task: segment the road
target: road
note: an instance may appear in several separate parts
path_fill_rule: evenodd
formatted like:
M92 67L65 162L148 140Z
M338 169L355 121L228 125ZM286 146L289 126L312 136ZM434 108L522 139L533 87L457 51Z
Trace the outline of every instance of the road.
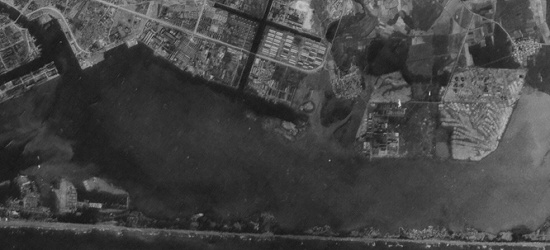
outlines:
M415 249L437 247L437 248L450 249L464 248L470 249L544 249L548 246L548 242L486 242L450 240L426 239L422 240L397 238L396 236L386 236L378 238L362 237L334 237L302 235L277 235L207 231L180 230L174 229L136 228L109 225L93 224L85 224L54 222L28 221L19 220L12 220L8 221L0 221L0 229L15 230L33 228L44 232L51 231L69 231L78 234L86 235L95 232L111 233L119 235L123 234L129 234L147 240L158 239L160 234L169 237L176 237L181 241L188 239L192 239L207 242L213 238L217 241L228 242L235 240L245 242L256 242L255 244L260 246L259 242L288 242L299 241L301 246L308 242L323 243L325 244L332 243L345 246L346 243L364 243L363 248L370 249L369 245L374 249L386 249L394 247L398 249L403 249L404 245ZM211 247L216 248L216 244L209 243ZM376 244L384 245L384 247L376 247ZM226 247L228 246L223 244L218 244Z
M107 2L103 0L92 0L99 3L105 5L136 15L149 20L154 21L166 27L176 30L180 31L187 34L192 37L196 37L223 45L243 52L249 54L251 54L259 58L291 68L298 71L310 74L311 73L315 73L321 69L322 69L324 64L326 60L326 55L324 60L319 67L308 70L297 67L293 65L273 59L273 58L265 56L260 54L254 53L234 45L218 40L188 29L178 26L172 24L163 20L158 19L150 17L146 15L133 11L124 8L115 4ZM331 48L329 47L327 51Z
M441 96L442 102L444 102L443 98L447 95L447 93L451 88L450 84L451 86L452 77L455 73L458 67L459 61L464 49L465 45L467 41L468 35L467 35L471 28L474 24L473 22L473 18L472 18L469 23L466 32L466 36L465 34L458 54L451 72L450 76L446 86L447 86L443 95Z
M50 14L54 14L60 17L55 19L61 19L66 27L71 37L71 39L74 44L76 48L85 53L90 54L91 52L84 49L79 45L76 39L76 37L73 33L67 21L61 12L60 13L57 9L50 7L43 7L32 12L27 15L28 17L40 11L48 12L49 10Z
M239 84L238 89L242 91L248 84L249 77L255 61L256 61L256 56L254 56L258 51L260 47L260 43L262 42L265 30L267 26L267 21L269 14L270 10L274 0L268 0L267 5L262 18L254 21L258 24L258 26L254 35L250 49L251 53L253 53L247 60L242 72L241 73L241 78Z
M478 16L484 20L486 20L494 24L499 26L506 34L511 43L515 46L516 44L513 38L503 26L499 23L491 19L489 19L474 12L469 8L468 7L464 2L460 2L466 10L468 10L472 15L477 16Z
M232 8L226 5L215 2L214 7L216 8L227 11L228 13L233 14L252 21L259 22L264 22L268 25L276 28L283 31L289 32L296 36L299 36L307 38L316 42L321 42L322 40L321 38L312 34L297 30L288 26L275 22L269 20L266 15L265 19L256 17L243 11ZM269 14L270 6L266 10L266 14Z
M199 26L200 21L204 12L205 7L206 3L206 0L203 0L203 1L200 12L199 11L199 15L197 19L197 22L194 29L194 33L196 34Z
M11 43L9 46L2 47L2 50L13 47L23 41L26 41L27 49L28 51L32 50L30 48L29 42L30 38L26 35L29 33L24 33L25 35L25 39L22 39L18 41L12 42ZM6 65L1 55L0 57L0 62L3 66L4 67L3 72L7 72L11 70L12 69L19 67L17 66L11 67L11 68ZM1 29L10 25L14 25L15 23L15 21L13 21L1 27L0 28ZM21 30L22 29L18 27L20 26L15 25L20 32Z

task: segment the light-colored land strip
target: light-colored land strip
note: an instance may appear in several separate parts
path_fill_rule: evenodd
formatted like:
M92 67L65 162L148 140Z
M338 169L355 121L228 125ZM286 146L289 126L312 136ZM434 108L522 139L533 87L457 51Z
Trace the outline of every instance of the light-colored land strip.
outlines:
M269 234L235 233L207 231L178 230L170 229L138 228L134 228L106 225L78 224L51 222L21 221L0 221L0 228L9 229L16 229L35 228L41 230L71 231L81 233L88 233L92 230L98 230L120 234L128 232L138 234L135 236L150 236L155 237L162 233L166 233L172 236L178 236L181 238L203 238L207 237L238 238L243 241L256 240L270 240L274 241L279 240L316 241L339 242L355 242L369 244L385 244L389 247L403 247L403 244L413 244L424 245L428 248L435 246L475 247L479 249L487 249L501 247L507 247L515 249L526 248L531 249L535 248L544 249L550 244L543 242L474 242L430 239L422 240L416 240L392 238L369 238L313 236L305 235L275 235Z

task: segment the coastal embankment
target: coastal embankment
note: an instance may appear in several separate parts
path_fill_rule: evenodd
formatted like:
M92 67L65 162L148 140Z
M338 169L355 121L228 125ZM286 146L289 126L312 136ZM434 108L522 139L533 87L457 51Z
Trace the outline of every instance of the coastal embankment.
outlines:
M24 247L38 246L42 249L85 249L89 246L106 250L111 249L122 249L119 247L132 247L131 249L222 249L226 250L239 249L245 250L262 249L388 249L392 248L415 249L424 249L434 247L441 249L538 249L546 247L548 243L528 242L474 242L430 240L416 240L381 238L347 238L288 235L250 234L200 231L130 228L102 225L53 223L22 221L2 221L0 225L0 242L12 246L22 245L19 240L26 242ZM25 240L34 235L42 235L30 244Z

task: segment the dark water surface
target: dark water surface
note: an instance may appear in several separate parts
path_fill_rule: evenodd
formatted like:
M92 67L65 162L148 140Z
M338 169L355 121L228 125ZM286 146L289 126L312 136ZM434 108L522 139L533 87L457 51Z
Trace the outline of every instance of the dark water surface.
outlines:
M491 231L505 230L524 225L531 229L541 224L548 214L544 192L550 185L545 161L531 158L531 135L524 129L504 136L504 141L496 152L479 163L410 159L383 160L368 162L329 144L310 141L294 144L286 142L262 129L260 122L246 118L245 111L252 109L238 95L210 86L203 81L172 70L166 62L152 56L151 51L141 46L130 49L121 48L108 54L106 61L84 72L64 75L55 91L55 99L45 113L36 105L40 95L36 92L0 106L8 119L1 122L8 124L2 135L8 138L22 138L30 141L22 158L41 156L43 167L50 165L53 171L67 161L76 170L93 166L94 174L107 177L130 192L134 207L150 216L165 218L185 217L201 212L224 221L250 218L262 212L272 212L284 231L301 232L309 227L327 224L338 230L351 230L366 226L373 226L395 233L400 226L420 228L430 225L451 227L456 230L468 225ZM252 103L258 112L285 115L281 110L257 103ZM11 114L11 107L15 107L29 120L23 123L17 113ZM523 118L517 118L512 127L522 128ZM534 167L533 161L541 161L541 167ZM60 174L71 176L71 171Z
M313 226L329 225L336 230L349 231L372 225L388 232L397 232L400 226L411 228L423 228L431 225L460 230L467 226L495 232L524 226L531 230L541 225L550 213L550 201L546 194L550 187L546 149L539 140L547 134L532 129L545 129L546 120L530 121L529 112L544 110L546 96L528 97L523 98L497 151L479 163L413 159L394 159L368 162L327 142L319 142L309 137L299 143L289 143L264 130L261 123L247 118L246 111L300 121L303 117L279 106L275 106L177 71L166 62L153 56L150 50L141 45L130 49L122 47L109 52L105 61L83 72L76 69L74 60L59 53L59 60L64 65L62 78L19 98L0 105L0 146L10 145L0 150L0 166L8 166L2 180L11 178L19 171L38 163L51 175L55 173L76 181L94 175L110 179L130 193L134 208L156 218L184 218L200 212L224 222L254 217L263 212L272 212L284 232L301 232ZM101 236L83 236L82 241L92 241ZM36 241L45 242L60 236L49 236ZM534 150L542 150L541 155L533 155ZM543 112L532 117L543 117Z

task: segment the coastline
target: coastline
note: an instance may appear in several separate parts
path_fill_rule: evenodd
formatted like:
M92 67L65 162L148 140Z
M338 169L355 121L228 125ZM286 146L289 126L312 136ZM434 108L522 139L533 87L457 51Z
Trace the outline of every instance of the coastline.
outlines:
M339 237L312 236L306 235L283 235L221 232L166 229L140 228L132 228L108 225L79 224L52 222L24 221L0 221L0 231L4 229L11 230L23 229L46 230L72 232L78 234L89 234L95 231L113 233L117 236L122 236L135 237L144 240L152 240L157 236L176 237L180 240L195 239L208 241L213 239L220 240L236 240L244 242L249 241L255 242L268 241L302 241L319 241L335 243L361 243L373 247L380 243L384 244L388 247L403 247L403 245L423 246L428 249L433 246L444 247L461 247L491 248L496 247L518 249L544 248L550 245L550 242L490 242L468 241L442 240L428 239L424 240L402 239L395 238Z

